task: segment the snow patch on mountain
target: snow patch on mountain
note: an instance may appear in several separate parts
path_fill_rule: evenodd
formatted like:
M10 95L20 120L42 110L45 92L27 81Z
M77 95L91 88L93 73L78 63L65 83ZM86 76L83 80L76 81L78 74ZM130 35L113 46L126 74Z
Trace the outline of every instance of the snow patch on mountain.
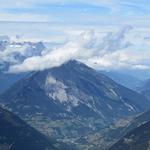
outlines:
M17 42L11 41L9 37L5 36L0 36L0 64L5 72L8 68L12 65L18 64L23 62L26 58L38 56L41 56L43 51L46 49L43 43L44 42L35 42L37 43L29 42ZM5 67L6 63L9 66Z

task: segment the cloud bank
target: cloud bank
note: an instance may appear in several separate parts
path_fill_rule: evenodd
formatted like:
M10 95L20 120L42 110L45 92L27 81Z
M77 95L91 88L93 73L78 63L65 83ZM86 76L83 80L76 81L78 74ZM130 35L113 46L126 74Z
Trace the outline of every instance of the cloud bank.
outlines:
M95 59L95 57L99 58L100 59L106 55L113 53L118 50L120 50L128 47L132 44L131 43L125 40L125 35L133 28L130 26L125 26L117 32L115 33L110 32L102 39L100 39L98 35L93 31L92 30L83 32L78 35L70 40L65 44L62 46L55 49L49 51L40 56L35 56L25 59L21 64L17 64L9 67L9 72L24 72L29 71L42 70L61 65L63 63L71 59L77 59L84 62L88 62L88 60Z
M4 38L8 40L5 44L6 47L0 50L0 58L1 56L0 64L7 62L8 66L8 72L13 73L20 72L37 71L46 69L58 66L67 61L71 59L76 59L93 67L97 69L120 69L124 68L131 69L150 69L150 64L149 57L150 59L150 54L149 50L144 51L135 49L137 41L131 40L127 40L127 35L132 31L133 27L128 25L115 32L109 32L103 37L98 33L93 30L89 30L76 34L71 38L64 44L55 48L48 48L47 50L41 42L37 43L29 43L31 42L23 43L11 43L9 38ZM145 47L141 47L137 44L137 48L145 49ZM2 45L2 41L1 43L0 47ZM3 38L2 36L1 42ZM9 46L6 45L9 44Z

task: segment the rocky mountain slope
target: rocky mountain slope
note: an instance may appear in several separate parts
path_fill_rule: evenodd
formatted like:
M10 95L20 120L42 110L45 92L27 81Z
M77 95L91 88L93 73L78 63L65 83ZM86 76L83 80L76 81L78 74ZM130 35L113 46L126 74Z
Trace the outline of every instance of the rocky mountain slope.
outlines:
M150 98L150 79L146 81L138 90L139 90L141 94L145 95L149 100Z
M60 150L64 149L65 144L64 146L63 143L61 148L61 144L51 139L49 139L34 129L28 125L23 121L19 118L8 111L4 109L0 108L0 150ZM66 148L68 149L67 146Z
M110 148L110 150L149 150L150 148L150 121L148 121L148 122L138 127L131 131L125 136Z
M42 132L47 135L51 135L66 143L80 143L84 145L80 140L82 137L86 137L91 134L99 132L113 122L120 119L141 113L150 107L150 102L143 96L135 92L116 83L112 80L104 75L99 73L93 69L75 60L72 60L60 66L56 67L46 70L32 73L21 80L14 85L0 97L4 100L0 101L2 106L12 111L17 114L33 126Z
M135 77L134 76L123 73L121 73L118 71L99 71L104 74L119 84L123 85L124 86L131 89L136 90L137 87L143 83L143 82L142 80Z
M27 73L23 73L13 74L8 74L0 71L0 94L7 90L9 88L15 83L26 76Z

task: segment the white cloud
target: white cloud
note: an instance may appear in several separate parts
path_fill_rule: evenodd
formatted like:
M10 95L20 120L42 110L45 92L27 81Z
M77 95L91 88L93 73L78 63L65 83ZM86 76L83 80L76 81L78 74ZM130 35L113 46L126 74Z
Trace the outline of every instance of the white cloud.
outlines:
M84 22L86 23L90 21L101 23L108 22L112 24L114 23L117 24L125 21L129 23L132 22L132 19L141 17L141 18L150 15L150 11L149 10L150 4L146 2L146 0L141 1L129 0L91 0L57 0L7 0L7 4L5 0L1 0L0 11L2 15L0 16L7 16L0 19L3 20L17 21L22 21L23 19L22 20L23 15L26 15L25 20L32 21L30 20L32 20L30 16L33 16L33 21L35 20L39 22L42 20L47 21L51 21L55 20L59 22ZM144 15L140 16L136 14L140 14L141 11ZM103 13L103 9L107 9L108 15L105 10ZM59 9L56 9L56 6L60 6ZM12 18L8 16L13 14ZM102 10L102 12L100 11L97 12L97 10ZM24 10L26 13L28 14L24 14ZM34 16L36 15L40 17L38 17ZM82 6L83 8L83 13L82 10ZM61 8L64 8L63 11ZM131 20L130 18L131 16L132 18ZM27 17L29 17L29 20L28 19ZM122 18L124 19L119 19Z
M27 13L14 14L12 13L0 13L0 21L5 21L12 22L10 21L15 22L40 22L38 21L42 22L46 22L50 20L54 21L55 20L54 17L52 17L49 15L50 16L37 14Z
M37 56L33 55L33 57L27 58L22 62L10 67L10 71L14 72L19 71L41 70L58 65L72 58L75 59L79 59L84 62L88 62L92 66L99 68L100 67L114 68L127 67L144 69L149 68L150 61L147 61L150 52L149 51L150 44L148 39L150 32L149 23L150 25L150 13L149 9L150 5L146 0L107 0L42 0L6 0L1 0L0 11L0 21L8 21L39 22L50 22L52 23L34 24L20 24L22 23L14 24L4 24L3 22L0 24L1 34L13 36L17 35L23 35L24 40L41 40L58 42L63 43L68 38L67 43L61 47L43 52L42 56ZM9 56L16 50L20 52L24 50L18 49L13 50L11 49L7 49L7 53L0 53L1 61L6 60L12 62L17 61L12 57ZM135 27L132 32L127 32L132 28L129 26L125 27L117 33L116 28L125 24L130 24ZM105 32L109 32L107 36ZM105 14L106 9L108 13ZM57 6L61 6L56 9ZM63 12L61 8L63 8Z
M0 67L5 66L5 64L10 64L10 65L22 63L26 58L29 58L33 56L40 56L42 52L45 48L43 44L41 43L43 42L34 43L30 43L32 42L24 43L23 41L23 43L11 41L9 38L6 38L6 36L1 36L0 39ZM7 43L6 41L7 40Z
M135 69L149 69L150 61L149 62L150 54L149 48L150 44L147 40L146 41L141 33L143 32L139 32L132 28L132 26L125 26L118 31L106 33L103 33L92 30L84 30L86 31L77 30L77 33L74 29L71 33L69 31L67 32L68 38L67 42L55 48L51 49L43 49L39 54L35 54L32 48L20 47L22 48L16 47L10 47L5 50L0 52L1 62L5 61L10 63L9 72L24 72L29 71L42 70L61 65L61 64L70 59L76 59L81 61L95 68L99 69L103 68L112 69L128 68ZM23 56L23 59L18 61L15 54ZM30 56L27 54L32 54Z
M122 29L115 33L108 33L103 39L99 38L99 35L95 34L95 32L91 30L91 31L82 32L81 34L70 40L64 45L60 47L48 52L41 56L35 56L25 59L23 63L11 66L9 71L12 72L20 72L38 70L42 70L56 66L58 66L67 61L70 59L77 59L81 61L87 61L96 57L104 57L119 50L126 48L130 46L129 42L125 40L125 36L129 31L133 27L129 26L126 26L122 28ZM104 63L105 62L104 64L106 64L105 59Z
M142 47L138 47L138 49L135 48L134 45L127 48L122 50L122 51L119 50L112 53L106 54L105 55L101 57L97 57L90 59L88 63L91 64L92 67L99 69L118 69L141 69L143 70L150 69L150 59L149 61L150 55L150 50L142 50Z

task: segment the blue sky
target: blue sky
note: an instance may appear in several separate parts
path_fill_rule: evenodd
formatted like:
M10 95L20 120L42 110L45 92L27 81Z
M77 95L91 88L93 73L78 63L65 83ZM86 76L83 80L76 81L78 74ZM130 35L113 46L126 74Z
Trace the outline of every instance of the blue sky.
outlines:
M102 30L99 32L108 32L115 29L128 24L133 26L142 30L147 30L149 33L150 15L150 0L6 0L0 0L1 5L0 6L0 21L21 22L27 22L29 23L34 22L49 23L49 25L41 24L39 30L39 25L35 24L28 28L29 24L26 29L25 26L15 25L14 27L10 27L10 25L4 24L0 24L2 31L1 35L8 31L9 35L13 30L14 35L19 30L21 35L26 32L29 36L32 30L36 37L37 35L36 31L40 30L39 37L40 37L42 33L46 35L45 33L51 34L56 33L56 35L64 30L77 30L81 29L82 30L87 29ZM47 32L45 28L48 28ZM62 32L60 36L63 34ZM43 34L41 38L43 38ZM50 30L51 27L51 32Z
M87 19L91 21L92 23L92 17L94 18L96 17L100 19L104 17L108 18L113 17L115 18L120 16L125 17L125 18L129 16L132 17L145 17L150 15L150 4L149 0L41 0L7 0L7 4L5 0L1 0L0 13L1 11L0 20L3 21L28 21L47 22L51 22L55 21L62 22L67 21L80 23L78 22L87 22Z
M85 42L95 43L95 47L89 48L89 55L85 60L84 56L78 56L80 52L75 52L75 57L80 58L82 61L87 62L92 66L98 63L97 68L101 67L112 68L115 66L119 68L120 67L140 68L143 69L147 68L150 69L150 63L149 59L150 55L150 8L150 0L6 0L0 0L0 35L9 35L13 40L16 34L17 35L21 36L21 40L30 41L38 41L62 43L68 43L57 51L62 50L67 47L72 54L73 47L77 47L80 51L80 49L84 51L88 44ZM103 55L99 55L100 48L96 47L97 43L105 49L109 49L106 47L113 47L113 51L106 53ZM77 42L78 37L82 36L83 43ZM132 27L129 32L125 32L127 27ZM97 59L95 55L95 50L97 53L98 57ZM44 63L47 57L46 55L43 59ZM27 64L21 64L21 69L23 66ZM29 61L33 62L32 57ZM71 44L72 48L67 46ZM92 56L90 54L92 50ZM65 59L68 58L68 54Z

